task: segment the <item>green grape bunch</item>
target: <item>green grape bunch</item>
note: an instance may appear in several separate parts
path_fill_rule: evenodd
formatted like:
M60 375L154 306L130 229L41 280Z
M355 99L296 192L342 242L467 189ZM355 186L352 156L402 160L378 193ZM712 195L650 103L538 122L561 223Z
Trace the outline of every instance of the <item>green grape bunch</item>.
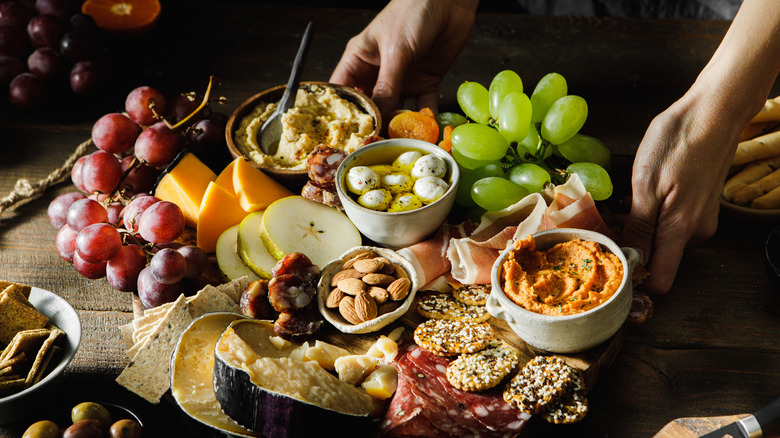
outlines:
M451 136L452 154L463 170L456 199L457 204L471 209L476 213L499 210L510 206L529 194L542 191L549 183L562 184L572 174L577 174L594 200L600 201L611 197L613 186L608 172L611 156L609 149L599 139L579 133L588 116L588 103L580 96L569 94L566 80L560 73L549 73L539 80L530 97L524 92L522 78L513 70L504 70L495 75L488 88L476 82L466 80L457 90L457 101L465 117L455 113L439 114L440 122L454 126Z

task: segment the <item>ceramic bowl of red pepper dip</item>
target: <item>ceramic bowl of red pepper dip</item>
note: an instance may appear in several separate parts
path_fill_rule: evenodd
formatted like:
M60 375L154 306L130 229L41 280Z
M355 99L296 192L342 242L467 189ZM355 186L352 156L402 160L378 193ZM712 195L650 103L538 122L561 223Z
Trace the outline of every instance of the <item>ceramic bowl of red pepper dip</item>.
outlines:
M490 314L507 322L514 332L530 346L546 351L558 353L570 353L588 350L606 341L617 332L624 322L630 309L633 292L631 278L633 269L638 264L638 254L633 249L620 247L604 234L586 230L566 228L541 231L516 242L502 253L492 268L492 290L486 306Z

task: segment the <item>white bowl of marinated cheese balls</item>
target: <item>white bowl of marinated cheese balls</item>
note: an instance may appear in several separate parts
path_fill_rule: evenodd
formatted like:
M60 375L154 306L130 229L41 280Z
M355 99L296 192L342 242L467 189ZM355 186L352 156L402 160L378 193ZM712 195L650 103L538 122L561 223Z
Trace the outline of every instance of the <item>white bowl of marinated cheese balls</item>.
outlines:
M342 162L336 171L336 188L345 212L349 218L364 236L377 244L395 249L405 247L421 241L434 233L445 220L453 207L458 181L460 176L457 164L450 154L435 144L415 139L390 139L371 143L349 154Z

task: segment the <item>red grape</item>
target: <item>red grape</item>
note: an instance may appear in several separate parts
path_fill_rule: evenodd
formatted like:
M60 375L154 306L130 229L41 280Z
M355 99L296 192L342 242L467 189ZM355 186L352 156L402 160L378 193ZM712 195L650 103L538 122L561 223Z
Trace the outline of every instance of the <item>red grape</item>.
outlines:
M140 125L147 126L154 124L158 120L157 115L161 115L165 114L166 101L161 93L155 89L147 86L141 86L131 91L128 95L125 102L125 109L131 119Z
M68 19L73 29L89 32L93 34L98 30L96 23L92 17L88 15L79 12L79 13L74 14Z
M35 50L27 59L27 64L30 72L39 77L49 80L57 78L64 77L67 70L67 65L61 54L51 47L42 47Z
M28 7L28 5L21 1L12 0L14 1L8 1L0 2L0 25L11 24L23 28L35 14L32 8Z
M13 78L25 71L24 63L20 59L13 57L4 55L0 55L0 87L7 88Z
M88 225L99 223L107 223L108 219L108 214L105 208L98 202L92 199L87 198L74 201L69 208L67 214L67 225L74 231L79 232Z
M181 149L183 144L183 139L163 122L159 122L143 130L139 136L135 144L135 155L144 162L153 167L161 166L171 161Z
M75 30L65 33L60 40L59 48L60 52L64 58L71 62L79 62L94 59L98 49L97 43L93 35L88 31Z
M158 198L150 195L136 197L126 206L122 215L125 229L132 232L138 232L138 224L140 216L148 207L160 201Z
M154 279L163 284L169 285L180 282L184 277L187 270L187 266L184 256L176 250L171 248L165 248L158 251L152 258L149 264Z
M166 105L169 119L174 124L179 122L194 112L201 103L201 99L196 96L184 93L180 93L168 100ZM190 124L198 119L194 118L187 123Z
M43 47L59 47L60 41L66 30L65 26L61 18L52 14L43 14L32 17L27 25L27 32L31 43L34 48Z
M108 223L114 226L119 227L123 222L122 215L124 211L124 205L120 202L112 202L107 206L108 218Z
M23 28L13 25L7 24L5 25L0 25L0 55L6 55L21 59L25 59L30 50L28 37Z
M155 280L152 274L149 265L139 272L137 284L137 289L139 297L143 305L147 308L152 308L166 303L175 301L177 297L183 292L183 286L182 282L166 285Z
M87 156L87 159L83 162L81 171L82 183L88 192L99 192L105 194L112 192L117 187L122 175L121 165L118 159L112 154L103 150L99 150Z
M101 89L105 80L106 72L102 65L93 61L81 61L74 65L70 72L70 85L73 92L78 95L92 95Z
M44 83L42 79L28 72L20 74L13 79L9 86L9 97L10 101L15 107L23 109L31 109L41 104L44 100L46 92Z
M87 198L82 192L70 192L58 196L49 204L47 212L50 223L58 230L67 224L67 213L70 206L77 200Z
M139 273L146 267L146 256L143 250L137 245L132 244L122 246L114 257L108 260L106 267L106 276L108 281L114 289L121 291L132 292L137 289L137 285Z
M87 157L88 156L82 156L75 162L73 167L71 171L71 179L75 187L84 192L87 191L83 184L83 180L82 178L81 171L83 164Z
M106 274L106 268L107 262L105 261L97 263L91 263L83 260L78 251L74 251L73 258L73 265L77 272L83 276L90 279L98 279L104 277Z
M139 164L126 176L121 185L125 188L125 195L130 196L151 191L160 173L157 169L144 164ZM121 164L123 173L128 169L134 158L133 156L127 156L121 160Z
M209 264L208 254L201 248L193 245L185 245L178 249L178 252L182 254L186 262L186 267L185 278L196 278L199 276L208 268Z
M39 14L52 14L65 19L72 11L72 6L70 0L35 0L35 7Z
M171 242L180 236L184 229L185 221L182 211L176 204L168 201L159 201L146 209L141 215L138 220L138 230L141 237L148 242L159 243Z
M122 245L121 236L115 227L107 223L97 223L85 227L79 232L76 241L76 250L84 261L92 263L97 263L107 261L114 256Z
M126 116L119 113L110 113L103 116L93 125L91 134L93 141L98 148L114 154L121 154L129 150L135 143L141 131L140 127Z
M57 250L62 258L70 263L73 263L75 248L75 244L78 233L74 231L68 226L62 226L58 232L55 241Z

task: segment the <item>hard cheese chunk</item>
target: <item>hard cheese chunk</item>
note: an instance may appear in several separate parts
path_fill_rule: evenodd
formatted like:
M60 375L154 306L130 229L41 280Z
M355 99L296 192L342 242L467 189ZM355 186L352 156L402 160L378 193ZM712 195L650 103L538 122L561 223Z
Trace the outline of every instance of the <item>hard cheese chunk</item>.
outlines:
M228 164L219 174L214 182L225 189L229 192L235 195L236 192L233 183L233 170L235 165L236 159L234 161Z
M368 394L378 399L382 399L383 400L391 397L397 388L398 375L397 370L393 364L387 364L377 368L362 382L361 386L366 390Z
M237 197L212 181L208 184L199 209L199 213L197 221L197 245L207 252L214 252L216 248L216 244L219 237L224 231L233 226L240 223L247 213L240 205Z
M157 198L174 203L180 207L184 215L187 226L196 227L200 208L204 194L210 182L214 181L218 177L215 173L198 159L193 153L188 153L180 159L178 163L161 178L155 189L154 194Z
M238 198L242 208L248 212L263 210L274 201L294 194L289 190L275 181L260 170L255 167L247 160L243 158L237 158L228 167L232 166L233 174L232 184L235 194Z

